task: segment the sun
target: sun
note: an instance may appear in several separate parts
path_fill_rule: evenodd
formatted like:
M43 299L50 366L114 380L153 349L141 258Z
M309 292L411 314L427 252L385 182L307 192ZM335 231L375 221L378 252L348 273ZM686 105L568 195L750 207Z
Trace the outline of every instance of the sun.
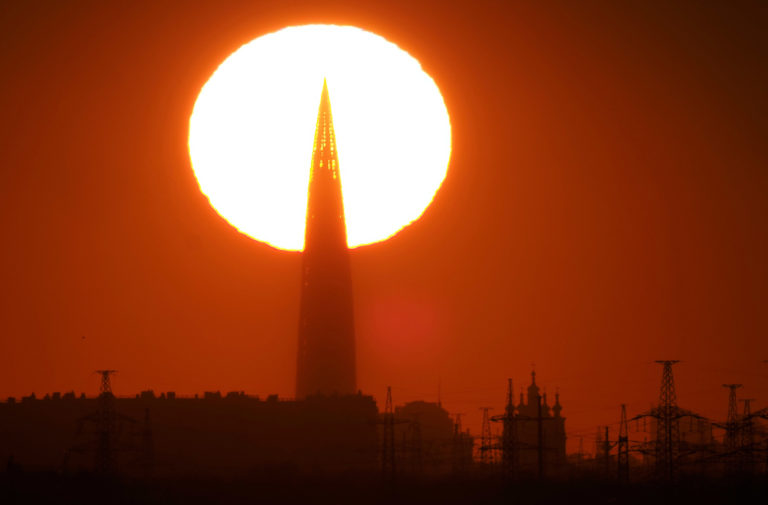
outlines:
M217 212L243 233L279 249L303 250L308 186L315 126L323 79L327 80L333 112L349 248L385 240L421 216L446 176L451 148L451 126L444 100L435 82L411 55L380 36L352 26L308 25L287 28L258 38L239 48L218 67L199 93L190 119L189 150L192 165L201 189Z

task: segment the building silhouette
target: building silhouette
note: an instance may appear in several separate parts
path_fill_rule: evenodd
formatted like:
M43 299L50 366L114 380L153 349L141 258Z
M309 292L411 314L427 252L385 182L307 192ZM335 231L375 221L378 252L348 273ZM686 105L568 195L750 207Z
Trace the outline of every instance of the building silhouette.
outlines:
M160 478L189 475L238 477L263 472L313 474L317 473L376 472L378 468L376 420L379 412L371 396L355 395L332 397L314 396L302 401L280 399L275 395L262 398L238 392L210 392L185 398L168 391L158 395L149 390L134 396L112 398L118 431L111 452L111 471L117 474L140 477L146 475L152 466L153 475ZM98 418L87 424L102 408L102 397L55 393L42 398L26 397L19 401L11 399L0 403L0 462L12 461L27 470L101 473L101 465L93 460L100 447ZM151 443L148 436L148 413L151 418Z
M553 406L549 405L546 393L542 394L536 382L536 374L534 370L531 374L531 383L528 387L526 398L521 392L518 406L508 405L507 410L513 417L511 423L505 423L504 430L513 429L515 433L503 435L513 441L511 449L515 454L509 458L518 468L514 469L524 475L538 474L542 476L557 474L566 462L566 442L565 419L562 415L562 407L557 392Z
M133 398L115 398L111 393L92 399L69 394L38 400L31 396L18 403L13 400L0 404L0 458L14 457L29 468L49 469L58 467L63 454L67 454L68 468L99 471L102 466L112 471L147 473L148 457L125 450L128 445L143 447L152 441L152 467L158 475L236 475L267 468L307 472L374 471L378 458L376 422L378 413L374 399L356 391L355 343L351 276L339 166L328 89L324 81L318 113L310 176L302 270L296 392L294 400L280 400L275 394L264 399L234 392L223 396L218 392L205 392L202 397L182 398L170 393L156 397L150 391ZM124 434L128 433L133 444L125 444L115 435L117 419L130 420L144 419L148 428L151 411L151 433L139 423L131 424ZM96 427L89 430L75 429L85 420L105 418L111 422L91 423ZM93 464L92 452L108 454L110 464ZM109 444L100 443L95 436L105 433Z
M320 102L314 143L309 186L304 249L302 256L302 279L297 367L296 397L300 399L311 395L354 394L356 389L355 345L352 286L340 174L328 89L324 81Z
M461 455L454 455L455 445L455 425L449 414L439 402L413 401L395 408L395 417L401 422L395 426L395 442L398 449L398 467L407 473L418 474L443 474L451 472L454 468L455 457L464 457L465 466L470 466L472 457L471 446L469 442L464 444L465 449ZM471 438L467 434L465 438Z

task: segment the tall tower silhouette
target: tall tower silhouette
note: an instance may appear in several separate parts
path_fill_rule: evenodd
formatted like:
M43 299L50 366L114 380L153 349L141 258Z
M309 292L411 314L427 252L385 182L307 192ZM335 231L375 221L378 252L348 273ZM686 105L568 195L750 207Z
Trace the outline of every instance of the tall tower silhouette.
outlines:
M301 398L316 394L354 394L356 387L354 318L350 265L338 157L332 119L330 100L326 82L324 81L318 113L309 184L304 250L302 254L302 285L300 309L296 397Z

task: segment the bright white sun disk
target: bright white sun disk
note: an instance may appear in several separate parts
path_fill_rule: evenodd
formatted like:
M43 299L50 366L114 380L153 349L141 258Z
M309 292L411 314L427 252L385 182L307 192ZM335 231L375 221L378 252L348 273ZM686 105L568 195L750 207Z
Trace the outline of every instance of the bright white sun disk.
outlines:
M450 155L451 135L448 113L436 84L422 69L418 61L392 43L372 33L349 26L311 25L287 28L258 38L237 50L224 61L201 90L190 120L189 149L193 167L201 188L217 211L242 232L280 249L299 250L303 248L308 185L315 125L323 80L327 78L337 143L349 247L354 247L384 240L421 216L444 179Z

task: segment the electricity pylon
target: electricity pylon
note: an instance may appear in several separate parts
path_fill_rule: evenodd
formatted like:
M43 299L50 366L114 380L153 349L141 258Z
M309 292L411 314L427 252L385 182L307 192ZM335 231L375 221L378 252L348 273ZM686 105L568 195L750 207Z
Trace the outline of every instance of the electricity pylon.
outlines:
M742 399L744 406L741 421L741 430L739 443L740 457L740 470L748 474L753 473L755 468L754 425L751 409L751 403L755 399Z
M102 475L113 475L117 472L118 454L123 453L127 455L143 452L150 454L140 447L137 437L142 434L135 430L137 423L135 419L117 413L115 407L115 398L112 391L111 378L116 372L115 370L98 370L94 372L100 374L100 385L96 411L79 419L74 444L66 451L62 467L66 471L71 455L93 454L93 472ZM149 436L147 442L151 441L151 434L148 423L144 429Z
M117 416L114 406L114 397L111 386L111 377L117 370L98 370L95 372L101 374L101 379L100 394L98 399L97 424L97 440L95 456L95 472L101 474L112 474L115 470L115 454L117 447Z
M621 414L618 441L618 452L617 456L618 472L618 480L622 483L627 483L629 480L629 447L628 426L626 412L626 404L621 404Z
M480 460L483 465L488 466L492 466L495 462L495 458L494 454L496 446L493 442L493 437L491 429L489 412L493 407L481 407L480 409L483 411L480 452Z
M383 427L382 462L382 473L385 480L390 482L394 481L396 470L395 446L394 411L392 402L391 387L388 386L384 413L382 421Z
M508 460L516 472L520 450L536 450L537 468L537 478L542 479L545 473L545 452L554 451L553 447L545 447L545 438L544 424L555 421L554 417L543 417L542 395L536 395L536 416L518 414L514 415L514 408L511 379L508 379L507 408L504 414L490 418L490 421L507 423L511 424L510 438L502 441L501 447L505 452L509 447L510 460ZM521 423L528 423L535 422L536 430L536 443L524 443L520 440L518 429ZM495 450L499 449L499 444L487 444L482 444Z
M731 471L736 470L737 455L739 440L739 434L738 403L736 390L743 386L740 384L723 384L724 387L729 389L728 406L726 422L724 427L725 431L724 446L725 444L725 458L726 464Z
M391 391L391 387L388 386L384 413L383 413L378 423L383 425L382 435L382 448L381 452L382 460L382 473L384 480L390 483L394 483L397 471L396 464L397 459L395 441L395 425L409 422L408 421L395 418L394 410ZM403 447L405 447L405 437L406 433L403 433Z
M508 378L507 401L504 415L502 419L503 423L502 442L502 462L504 477L509 480L514 480L516 477L516 471L518 464L518 456L517 423L515 417L514 392L512 379Z
M663 369L659 400L659 404L656 410L657 429L656 446L656 470L658 474L668 480L674 480L676 468L675 462L679 454L680 431L679 426L679 414L672 366L679 362L675 360L659 360L655 362L663 365Z
M659 360L655 363L663 365L660 393L658 405L646 412L635 416L633 420L648 417L655 418L657 425L656 439L652 451L642 450L641 452L653 454L655 461L655 469L657 477L664 480L671 481L677 477L677 468L680 458L685 455L681 450L681 443L679 420L684 417L690 417L704 420L702 416L678 407L672 366L680 361L674 360Z
M601 449L604 466L604 470L606 478L610 478L611 474L610 466L610 452L614 444L611 442L609 432L609 426L604 426L604 436L602 445Z
M603 472L606 479L610 479L612 474L610 462L610 452L613 447L617 445L617 442L610 441L609 426L598 426L596 440L596 456L595 454L596 464L598 459L601 459L603 464Z

